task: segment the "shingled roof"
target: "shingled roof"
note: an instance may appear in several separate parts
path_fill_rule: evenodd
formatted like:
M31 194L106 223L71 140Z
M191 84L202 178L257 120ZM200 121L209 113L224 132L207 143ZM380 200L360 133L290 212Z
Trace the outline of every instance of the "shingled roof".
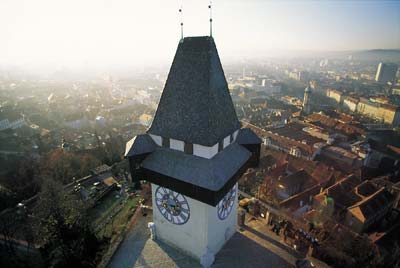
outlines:
M249 128L241 128L238 134L237 141L240 144L261 144L262 142L262 140Z
M148 134L141 134L136 136L126 143L126 148L124 157L129 157L153 152L155 150L156 146L156 145L152 139Z
M236 143L232 143L222 151L210 159L203 158L198 156L185 154L182 152L165 148L159 147L147 158L143 162L143 166L144 168L179 180L196 186L214 191L220 190L227 182L246 162L250 158L251 153L243 147Z
M208 36L204 37L186 37L179 44L159 104L156 114L148 133L164 137L207 146L213 146L227 136L241 127L237 118L224 74L213 38Z

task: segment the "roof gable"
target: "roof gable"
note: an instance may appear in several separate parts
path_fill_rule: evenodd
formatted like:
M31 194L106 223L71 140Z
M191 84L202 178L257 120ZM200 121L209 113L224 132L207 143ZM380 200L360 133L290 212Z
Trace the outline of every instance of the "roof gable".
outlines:
M154 120L148 132L160 136L208 146L212 146L241 127L237 118L222 67L214 41L212 37L187 37L180 42L167 79Z
M238 134L237 141L240 144L261 144L262 142L262 140L249 128L241 128Z
M136 136L126 143L126 147L124 157L129 157L148 153L155 151L156 145L150 136L146 134L141 134Z
M352 206L348 208L357 218L363 222L373 217L377 214L381 214L381 211L391 206L393 200L391 195L388 191L382 188L380 190L368 197L363 199Z

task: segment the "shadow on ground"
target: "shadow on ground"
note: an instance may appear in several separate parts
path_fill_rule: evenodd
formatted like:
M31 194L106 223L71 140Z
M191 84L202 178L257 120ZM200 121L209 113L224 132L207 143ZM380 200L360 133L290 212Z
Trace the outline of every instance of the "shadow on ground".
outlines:
M254 241L238 231L225 245L221 250L216 256L216 259L213 268L223 268L227 267L234 268L244 268L242 267L251 268L279 268L286 267L290 264L279 256L271 251L266 247Z
M283 250L287 251L294 256L295 256L298 258L302 258L306 257L304 256L292 248L288 246L286 246L279 242L273 239L267 235L251 227L247 226L246 226L243 228L247 231L252 233L256 235L262 239L267 241L272 244L282 249Z
M294 261L298 255L294 250L287 247L265 234L251 226L247 226L242 233L237 231L233 236L224 246L216 256L213 268L282 268L290 267L290 262ZM189 256L183 252L161 241L155 241L151 240L149 231L147 227L147 223L152 217L151 213L145 217L140 218L121 244L108 265L109 268L192 268L201 267L198 261Z

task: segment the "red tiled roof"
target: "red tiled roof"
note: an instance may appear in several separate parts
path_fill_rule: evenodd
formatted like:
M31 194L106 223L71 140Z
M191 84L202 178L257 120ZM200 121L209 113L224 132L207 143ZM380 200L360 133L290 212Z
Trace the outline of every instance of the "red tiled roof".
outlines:
M294 185L300 185L300 188L304 188L302 189L308 188L316 184L316 182L313 178L313 177L303 170L300 170L296 172L287 176L278 178L279 183L285 186L286 187L290 187Z
M328 181L334 176L335 170L329 166L326 165L322 163L319 163L317 167L316 167L311 175L315 179L320 183L323 182Z
M331 128L335 127L337 123L335 119L331 118L328 116L322 114L316 113L310 114L312 115L307 116L306 120L307 120L313 123L319 122L323 125Z
M340 207L345 208L350 206L363 199L352 191L356 185L361 182L354 176L350 175L346 177L338 181L338 182L324 190L323 192L319 194L314 197L315 200L321 202L325 200L325 195L334 199L335 205L339 205Z
M309 135L305 133L299 133L301 130L298 125L293 124L290 128L293 128L284 130L280 129L276 129L269 131L265 130L253 125L243 121L243 127L248 127L252 129L259 137L267 138L267 137L279 144L279 145L288 149L295 147L299 148L303 155L307 156L311 156L316 149L313 146L313 144L322 140L316 138ZM303 143L300 139L304 139L312 144L307 144ZM289 135L289 132L293 136L287 137L283 135Z
M383 188L369 196L363 199L352 206L348 208L359 220L364 221L378 213L384 209L391 204L392 200L392 195L388 191Z
M359 100L355 98L351 97L346 97L346 100L348 100L356 104L360 101Z
M381 107L388 110L392 111L396 112L395 111L399 110L399 107L391 104L381 104Z
M278 204L282 207L287 208L292 208L296 209L300 204L300 201L303 201L305 203L309 201L311 195L311 197L319 193L320 191L321 186L319 185L314 185L314 186L307 189L282 201Z
M360 126L358 122L354 121L354 117L343 113L331 112L331 116L318 113L314 113L308 116L307 116L306 120L314 124L319 124L325 127L333 129L343 133L347 135L355 134L362 135L366 134L365 130Z

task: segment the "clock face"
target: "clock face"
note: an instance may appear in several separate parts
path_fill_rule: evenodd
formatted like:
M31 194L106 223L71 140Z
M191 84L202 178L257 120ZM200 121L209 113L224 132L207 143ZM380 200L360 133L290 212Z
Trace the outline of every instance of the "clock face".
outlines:
M224 197L218 204L217 209L219 219L222 220L226 219L228 217L232 210L236 196L236 184Z
M155 198L156 204L159 210L164 217L166 219L170 222L174 224L180 225L185 224L188 220L190 216L190 210L188 202L184 196L169 189L159 186L156 190L155 194Z

